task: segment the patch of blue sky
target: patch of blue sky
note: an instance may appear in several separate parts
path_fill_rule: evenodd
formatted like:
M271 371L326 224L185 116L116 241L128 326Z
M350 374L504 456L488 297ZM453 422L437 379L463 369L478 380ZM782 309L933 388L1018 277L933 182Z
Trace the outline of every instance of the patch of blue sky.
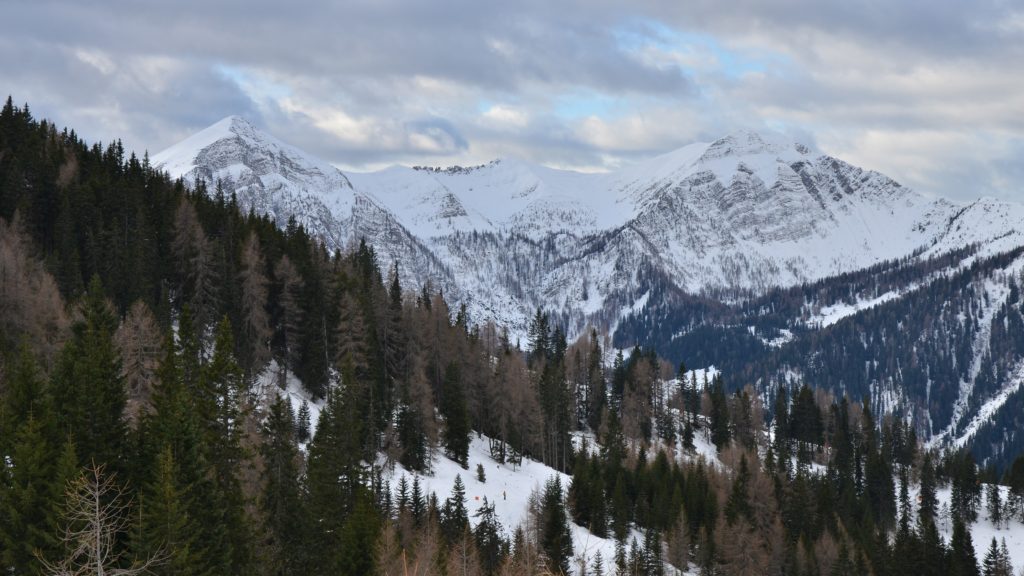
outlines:
M760 73L787 68L791 63L789 57L781 53L762 51L755 52L727 48L713 35L675 29L657 20L640 19L613 31L620 48L626 51L639 52L653 48L663 53L702 58L714 64L714 70L728 77L738 78L751 73Z
M595 116L607 118L615 115L624 109L623 98L600 93L592 90L576 90L571 92L559 95L554 98L552 111L557 117L568 120Z
M222 76L238 85L250 98L257 102L267 100L276 101L290 96L292 92L289 86L271 80L258 73L254 73L242 67L232 66L224 64L218 64L213 68Z
M567 91L550 97L543 111L563 120L573 120L595 116L606 118L612 117L629 109L628 103L620 96L609 95L590 89L579 88ZM484 114L496 107L509 104L516 105L516 98L497 100L486 98L479 98L476 103L477 113Z

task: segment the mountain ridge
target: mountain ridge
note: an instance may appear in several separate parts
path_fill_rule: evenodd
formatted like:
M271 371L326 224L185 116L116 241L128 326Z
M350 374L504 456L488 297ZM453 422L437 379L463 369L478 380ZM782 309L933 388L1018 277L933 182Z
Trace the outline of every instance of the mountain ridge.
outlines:
M351 247L363 236L374 245L383 262L397 262L405 285L431 284L450 291L476 321L493 319L522 334L533 311L540 308L558 313L572 333L591 323L613 330L623 310L633 309L646 291L636 276L647 267L686 292L762 293L773 287L795 285L912 254L931 255L1000 237L999 246L1024 242L1012 222L1024 214L1023 206L984 200L965 205L927 197L878 172L860 168L774 133L740 130L709 143L695 143L609 173L582 173L556 169L505 157L477 167L444 169L394 166L374 173L346 172L260 131L240 117L230 116L152 158L153 165L193 184L202 179L236 193L243 207L270 214L280 226L293 217L333 249Z

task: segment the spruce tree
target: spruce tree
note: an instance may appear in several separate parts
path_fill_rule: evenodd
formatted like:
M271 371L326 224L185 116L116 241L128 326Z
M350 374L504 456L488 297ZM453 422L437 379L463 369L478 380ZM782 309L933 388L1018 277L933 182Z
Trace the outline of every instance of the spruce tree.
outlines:
M308 442L310 438L311 417L309 405L307 400L303 399L299 409L296 424L296 440L300 443Z
M421 488L420 480L418 475L414 475L412 485L410 505L410 512L414 522L417 527L421 525L425 518L426 513L425 508L426 504L424 498Z
M950 576L980 576L978 564L971 536L964 523L960 518L956 517L953 523L953 532L950 543L949 572Z
M148 466L154 471L159 469L158 462L166 450L175 464L171 468L176 476L172 484L179 490L187 492L188 496L181 503L188 508L187 514L195 520L194 554L201 559L201 568L196 573L229 573L230 555L223 552L230 548L221 514L224 507L222 494L216 483L207 438L195 404L197 400L186 387L182 365L187 364L186 349L175 344L172 336L165 338L164 358L158 371L158 381L153 398L153 412L143 420L144 450L151 461ZM142 483L151 485L157 482L157 476L150 476Z
M445 500L441 515L441 527L446 539L449 544L456 542L468 527L468 513L466 509L466 496L465 487L460 475L457 474L455 478L450 496Z
M201 549L195 542L201 534L195 518L190 515L191 504L188 487L179 485L179 472L170 446L166 445L158 456L154 478L142 488L138 504L140 524L133 533L132 550L136 557L147 557L166 554L166 561L151 569L154 574L161 576L204 574L204 562L201 556Z
M729 416L728 403L723 383L720 376L716 375L711 385L710 395L711 403L711 413L710 417L711 437L712 441L719 451L723 450L727 447L731 440L730 420Z
M988 515L989 519L998 530L1003 522L1003 505L999 485L993 482L987 485L987 495L986 493Z
M977 474L977 468L971 453L965 449L950 456L949 471L952 486L951 497L951 508L953 515L965 523L973 523L977 518L977 510L980 497L980 485Z
M465 393L460 371L458 365L454 363L449 363L445 371L440 410L445 419L444 440L445 447L449 457L456 461L465 469L468 465L468 458L470 427L469 415L466 404Z
M232 573L239 574L248 570L251 553L244 499L239 478L239 473L245 456L241 444L242 428L240 403L243 390L243 373L234 356L234 342L230 323L226 317L216 327L213 352L210 361L202 367L199 388L200 395L195 401L207 438L207 448L213 469L215 489L220 501L218 525L223 529L226 538L224 551L229 560Z
M473 536L478 550L479 558L485 574L492 574L496 573L504 558L503 550L505 545L502 535L502 527L496 515L494 504L490 504L485 496L479 509L474 515L478 519L477 524L473 531Z
M741 456L739 465L739 469L734 479L731 491L725 506L725 512L727 520L730 525L734 523L741 518L745 518L749 520L751 513L751 507L749 493L749 485L751 476L747 462L746 454Z
M303 505L299 466L300 456L297 449L290 404L278 398L271 406L262 430L263 441L261 447L265 481L261 500L265 539L261 561L267 574L285 576L304 572L307 568L304 562L303 545L307 535L306 517Z
M995 537L993 537L990 545L982 563L982 572L983 576L997 576L998 574L1000 559L999 548Z
M121 465L123 456L127 454L125 413L126 395L120 360L113 339L116 321L106 300L98 277L94 277L81 305L82 320L74 326L71 340L65 345L56 367L53 387L58 416L64 432L74 439L81 464L92 463L112 465L114 471Z
M564 574L569 574L569 562L573 553L573 546L559 478L555 476L546 483L541 503L540 525L541 533L541 549L547 559L549 569Z
M38 574L38 563L33 555L36 550L50 551L57 547L56 533L52 532L55 526L53 494L49 488L53 478L56 453L52 445L48 442L42 420L30 413L23 424L18 427L9 458L9 477L0 489L0 565L10 567L15 573Z
M652 527L645 531L644 538L642 573L648 576L660 576L664 574L664 563L662 559L661 540L660 533Z
M935 471L931 453L926 451L923 460L920 477L919 506L918 514L921 519L930 521L934 520L937 509L936 484Z
M306 477L308 506L315 531L306 543L309 555L314 562L313 572L336 573L343 570L342 565L345 561L341 555L340 536L347 519L352 512L366 479L366 471L361 463L363 450L360 430L364 424L358 400L359 388L347 383L356 383L351 362L346 362L342 367L342 380L345 385L329 390L313 439L310 444Z
M351 511L343 525L338 540L340 559L337 574L344 576L361 576L374 573L375 563L372 551L377 541L380 530L380 519L373 505L372 496L366 489L360 486L356 490L354 496L354 504Z

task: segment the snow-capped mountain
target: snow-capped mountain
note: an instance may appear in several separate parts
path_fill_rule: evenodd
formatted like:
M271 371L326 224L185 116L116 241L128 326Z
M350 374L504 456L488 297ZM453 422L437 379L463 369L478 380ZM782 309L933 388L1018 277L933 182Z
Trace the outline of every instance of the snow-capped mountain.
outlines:
M364 191L354 189L348 177L335 167L258 130L240 116L230 116L152 157L153 165L194 185L202 180L213 190L218 185L225 194L235 194L243 210L265 214L283 228L291 219L322 239L330 250L353 248L363 238L384 249L384 262L400 261L407 280L431 278L435 285L457 296L458 292L441 262L409 232L381 202Z
M920 251L935 254L972 243L998 242L1000 248L1024 243L1016 223L1024 219L1021 206L984 200L968 205L930 199L878 173L858 168L775 134L740 131L708 144L695 144L611 173L589 174L558 170L506 158L479 167L442 169L394 167L375 173L346 173L260 131L240 117L229 117L151 158L154 165L193 184L200 180L235 193L244 208L268 214L283 226L291 217L324 239L329 248L347 248L364 236L377 250L382 263L397 261L406 286L419 286L429 279L455 300L463 300L475 320L495 319L520 332L537 306L554 312L575 331L589 322L613 328L622 314L645 304L650 282L656 278L691 293L761 293L774 286L789 286L853 270Z

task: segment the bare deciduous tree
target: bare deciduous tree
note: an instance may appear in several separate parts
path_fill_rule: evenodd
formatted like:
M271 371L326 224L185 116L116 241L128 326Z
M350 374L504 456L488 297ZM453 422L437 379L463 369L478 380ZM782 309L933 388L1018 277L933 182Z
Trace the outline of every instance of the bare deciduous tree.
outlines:
M216 322L218 302L218 283L215 259L217 252L215 244L207 237L200 224L194 207L187 201L183 199L176 213L172 246L174 254L184 272L184 281L183 292L187 298L199 336L205 338L207 330Z
M282 368L280 387L284 389L286 381L286 372L288 368L297 364L300 350L299 345L302 323L302 311L299 304L299 294L303 286L302 279L291 260L286 255L281 257L274 269L274 275L280 286L279 305L281 309L280 326L284 336L282 355Z
M268 282L265 272L265 265L256 234L251 233L243 249L242 256L243 269L240 274L241 292L242 324L241 328L244 339L244 353L243 362L249 378L260 371L270 360L269 342L271 335L270 321L266 308L268 296Z
M140 300L133 304L115 335L115 342L122 359L122 372L127 390L127 398L125 413L128 421L134 427L143 416L149 413L151 406L151 398L156 381L156 374L161 358L162 341L160 328L155 317L146 304Z
M125 567L126 561L119 541L130 525L132 500L128 498L124 487L118 484L114 474L106 474L103 466L93 465L68 485L64 515L65 531L60 537L67 551L67 556L55 564L41 558L45 574L52 576L134 576L145 573L165 560L166 554L162 551L144 560L134 559Z
M41 261L35 258L27 235L22 231L17 213L10 225L0 218L0 333L27 338L33 349L40 352L47 367L51 366L67 335L70 323L56 283Z

